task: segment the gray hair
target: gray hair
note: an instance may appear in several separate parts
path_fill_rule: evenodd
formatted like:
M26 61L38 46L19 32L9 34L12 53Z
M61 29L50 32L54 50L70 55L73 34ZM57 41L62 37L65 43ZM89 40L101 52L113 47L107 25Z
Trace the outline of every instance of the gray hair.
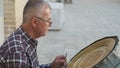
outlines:
M40 11L41 11L43 6L45 6L49 8L51 11L51 7L50 6L46 1L42 0L29 0L26 4L23 11L23 22L25 22L29 20L30 19L31 11L35 11L37 7L38 9L38 6Z

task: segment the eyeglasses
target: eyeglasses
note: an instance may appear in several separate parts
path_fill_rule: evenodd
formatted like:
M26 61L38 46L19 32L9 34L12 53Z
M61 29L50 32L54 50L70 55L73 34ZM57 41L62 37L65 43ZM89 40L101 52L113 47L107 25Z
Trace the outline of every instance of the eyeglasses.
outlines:
M42 18L38 17L35 17L45 22L49 22L47 23L52 24L52 21L50 19L46 20Z

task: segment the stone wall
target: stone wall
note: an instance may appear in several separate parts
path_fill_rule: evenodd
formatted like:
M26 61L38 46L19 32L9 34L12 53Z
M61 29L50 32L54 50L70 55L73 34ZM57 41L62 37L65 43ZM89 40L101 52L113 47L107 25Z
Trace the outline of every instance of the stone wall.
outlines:
M5 34L5 38L9 36L11 33L12 32L18 27L19 27L22 22L22 16L23 8L25 4L27 1L28 0L4 0L4 26Z
M0 0L0 46L1 46L4 40L4 25L3 16L4 18L3 13L3 0Z
M16 23L16 28L20 26L22 23L23 10L23 9L25 5L28 0L15 0L15 11Z

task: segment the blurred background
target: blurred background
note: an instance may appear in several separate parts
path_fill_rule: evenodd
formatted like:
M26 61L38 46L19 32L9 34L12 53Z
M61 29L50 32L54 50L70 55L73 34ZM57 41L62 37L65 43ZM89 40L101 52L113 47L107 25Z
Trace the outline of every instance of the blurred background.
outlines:
M70 59L78 52L82 49L90 44L95 41L104 37L109 36L118 36L119 39L120 37L120 14L120 0L45 0L48 1L52 8L52 20L53 22L52 27L50 27L47 35L38 39L39 43L37 51L38 51L38 55L40 62L40 64L49 63L58 55L59 55L67 53L67 61L69 62ZM22 16L23 8L25 4L28 0L0 0L0 41L0 45L2 45L4 40L16 29L21 25L22 21Z

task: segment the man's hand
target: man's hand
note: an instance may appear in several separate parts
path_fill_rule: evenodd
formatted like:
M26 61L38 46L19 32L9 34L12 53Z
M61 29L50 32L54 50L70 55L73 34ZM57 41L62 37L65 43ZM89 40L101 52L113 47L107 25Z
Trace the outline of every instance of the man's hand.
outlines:
M58 56L57 56L53 62L51 64L51 68L63 68L61 67L66 66L66 57L62 55Z

